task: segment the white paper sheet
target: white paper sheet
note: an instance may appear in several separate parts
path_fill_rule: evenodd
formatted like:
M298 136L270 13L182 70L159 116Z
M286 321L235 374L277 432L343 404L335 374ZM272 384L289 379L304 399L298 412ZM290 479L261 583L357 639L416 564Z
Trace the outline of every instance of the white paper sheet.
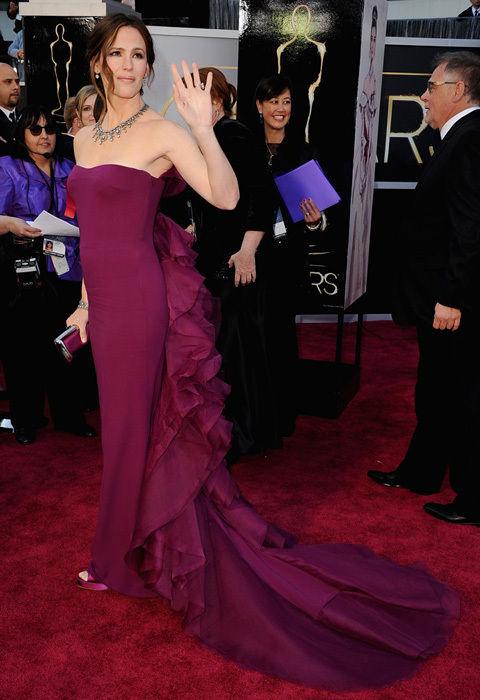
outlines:
M69 236L80 237L79 228L59 218L44 210L38 215L34 221L28 223L37 228L41 229L43 236Z

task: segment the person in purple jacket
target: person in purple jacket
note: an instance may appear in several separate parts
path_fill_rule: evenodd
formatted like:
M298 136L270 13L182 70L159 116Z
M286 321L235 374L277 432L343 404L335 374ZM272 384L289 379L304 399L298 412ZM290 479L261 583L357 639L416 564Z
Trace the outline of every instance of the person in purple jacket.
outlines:
M42 234L27 226L14 226L14 231L3 235L0 240L0 358L3 365L16 441L24 446L35 440L37 429L47 424L44 412L45 394L49 400L50 414L55 428L86 437L95 436L95 431L86 424L80 405L80 393L75 387L77 372L66 365L54 347L53 340L64 328L64 318L74 307L79 294L81 274L77 239L61 239L65 247L65 257L54 261L42 253ZM16 126L14 156L0 157L0 215L29 223L45 210L60 218L76 223L67 204L66 180L73 166L71 162L56 155L56 126L48 112L41 107L31 106L23 110Z

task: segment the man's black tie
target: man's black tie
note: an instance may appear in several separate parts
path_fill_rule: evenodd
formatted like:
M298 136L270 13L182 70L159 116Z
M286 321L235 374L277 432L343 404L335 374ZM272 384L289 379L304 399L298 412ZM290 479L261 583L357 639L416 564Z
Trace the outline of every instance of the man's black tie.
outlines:
M16 118L16 114L13 110L9 115L9 119L11 120L13 124L16 124L17 120Z

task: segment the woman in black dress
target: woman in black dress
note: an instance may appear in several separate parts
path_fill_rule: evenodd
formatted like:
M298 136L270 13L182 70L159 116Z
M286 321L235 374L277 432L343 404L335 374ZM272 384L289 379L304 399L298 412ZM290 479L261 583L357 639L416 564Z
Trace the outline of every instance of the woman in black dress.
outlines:
M326 218L312 199L305 199L300 204L305 219L297 223L293 222L276 188L273 176L290 171L317 156L313 147L304 141L303 134L297 135L288 129L292 113L292 93L290 81L282 75L278 74L260 80L255 93L255 105L261 127L258 131L264 162L269 172L269 193L268 198L274 222L274 232L272 248L269 257L266 316L267 320L266 334L276 395L281 433L286 436L293 433L298 410L297 387L298 350L295 317L301 310L298 303L308 282L307 257L309 237L319 235L326 229Z
M220 300L222 317L217 346L223 358L222 368L225 380L232 387L225 409L225 415L233 424L232 447L228 457L231 463L241 454L250 454L281 445L281 432L278 415L277 396L265 334L267 281L266 268L271 251L272 217L269 194L269 178L260 149L249 129L231 117L236 100L236 90L219 70L211 67L200 69L201 80L205 83L208 72L212 72L212 116L215 134L239 181L240 201L233 211L219 210L194 193L190 193L198 256L197 267L206 278L205 283L214 296Z

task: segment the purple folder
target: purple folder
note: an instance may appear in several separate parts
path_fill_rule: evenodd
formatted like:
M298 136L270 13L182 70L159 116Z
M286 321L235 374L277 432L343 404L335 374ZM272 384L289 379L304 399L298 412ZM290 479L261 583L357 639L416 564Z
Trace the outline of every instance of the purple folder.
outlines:
M325 176L316 160L311 160L282 175L274 177L277 187L293 221L297 222L303 219L304 215L300 207L300 202L304 199L310 197L321 211L339 202L341 198Z

